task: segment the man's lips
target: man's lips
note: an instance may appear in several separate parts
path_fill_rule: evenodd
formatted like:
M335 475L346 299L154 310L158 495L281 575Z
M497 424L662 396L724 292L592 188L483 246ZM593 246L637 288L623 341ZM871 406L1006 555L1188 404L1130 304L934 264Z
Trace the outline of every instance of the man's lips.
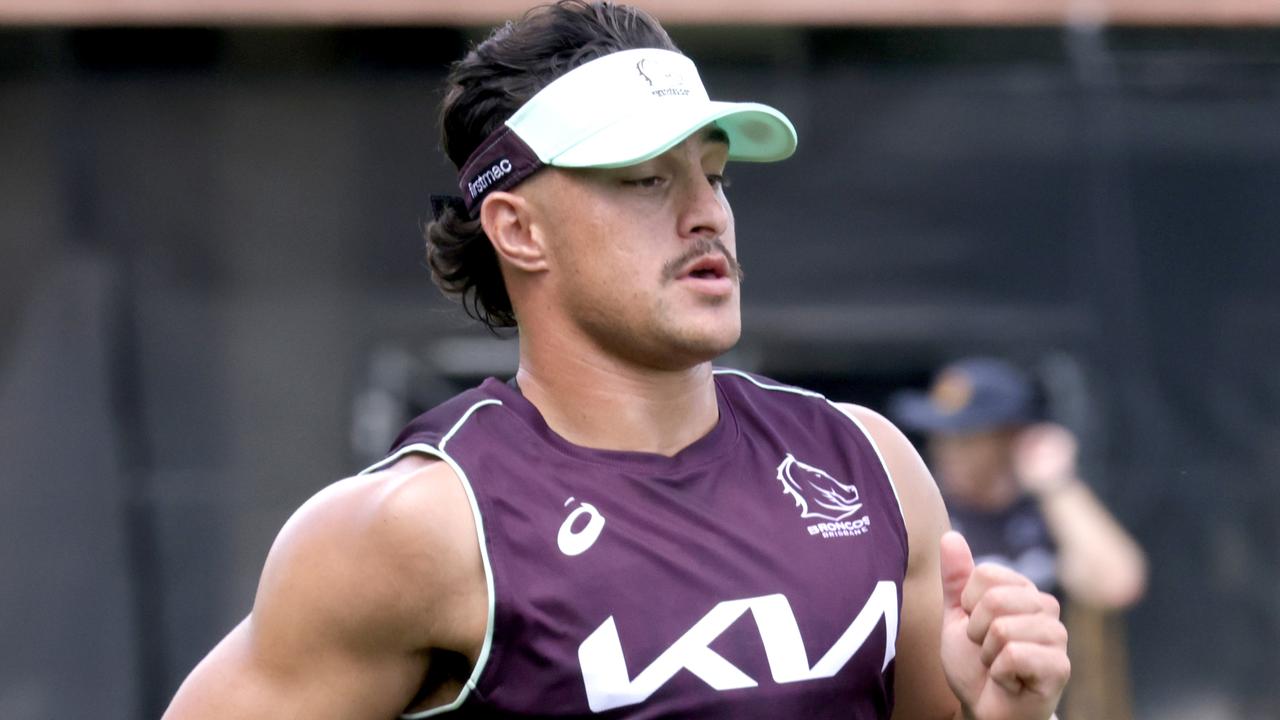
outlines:
M726 284L732 287L740 284L743 276L741 267L725 245L717 238L699 238L679 256L664 264L662 274L665 282L682 281L697 281L708 284Z
M700 279L720 279L730 277L730 264L727 258L722 254L713 254L699 257L688 264L678 275L679 279L689 278Z

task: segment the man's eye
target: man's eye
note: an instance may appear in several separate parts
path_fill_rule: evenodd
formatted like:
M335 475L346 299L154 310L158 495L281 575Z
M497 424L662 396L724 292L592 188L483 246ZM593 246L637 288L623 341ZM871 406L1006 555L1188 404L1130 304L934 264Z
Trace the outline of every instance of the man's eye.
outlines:
M731 182L729 178L722 174L708 174L707 178L709 182L713 187L722 188L727 188L731 186Z
M659 176L651 176L641 178L623 181L628 185L646 188L656 187L663 183L663 178Z

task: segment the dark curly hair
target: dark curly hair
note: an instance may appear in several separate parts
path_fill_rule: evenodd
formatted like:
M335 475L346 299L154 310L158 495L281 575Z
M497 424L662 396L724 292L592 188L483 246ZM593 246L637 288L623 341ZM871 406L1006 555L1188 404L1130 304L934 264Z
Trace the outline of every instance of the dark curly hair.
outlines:
M679 51L656 19L638 8L606 2L562 1L533 8L517 21L504 24L452 66L440 116L442 147L459 170L479 144L543 87L576 67L610 53L642 47ZM500 272L497 256L478 219L469 218L463 209L449 204L426 229L426 257L434 282L446 295L459 301L467 313L493 330L516 326L516 315Z

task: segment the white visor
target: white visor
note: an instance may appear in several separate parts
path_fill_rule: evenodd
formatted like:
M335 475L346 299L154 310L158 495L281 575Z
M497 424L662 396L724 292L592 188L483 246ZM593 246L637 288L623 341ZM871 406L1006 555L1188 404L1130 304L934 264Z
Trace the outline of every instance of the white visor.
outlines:
M729 159L762 162L782 160L794 152L797 141L793 125L780 111L762 104L710 101L693 62L681 53L658 49L635 49L608 54L571 70L539 91L478 148L461 170L460 185L468 209L475 209L488 192L512 187L543 165L571 168L629 166L656 157L707 125L716 124L729 138Z
M526 103L505 123L548 165L563 167L618 167L639 163L661 154L706 125L714 122L729 135L730 159L767 162L790 157L796 146L795 129L779 110L757 103L711 102L692 60L679 53L657 49L636 49L609 54L578 67L549 84Z

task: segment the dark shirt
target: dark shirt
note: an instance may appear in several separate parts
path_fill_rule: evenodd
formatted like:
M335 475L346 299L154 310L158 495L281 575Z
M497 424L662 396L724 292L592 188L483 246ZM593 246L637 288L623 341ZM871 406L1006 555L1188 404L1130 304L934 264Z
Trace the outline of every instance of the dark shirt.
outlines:
M861 426L819 395L735 371L716 370L719 421L708 434L673 456L589 449L570 443L550 430L537 410L512 386L492 378L413 421L396 442L389 460L415 451L450 462L472 500L490 592L492 621L478 662L449 717L755 718L888 718L893 708L893 662L907 555L906 531L897 498L877 450Z
M1057 551L1038 503L1032 497L1025 495L1000 511L979 510L967 507L949 497L947 504L953 528L962 533L970 545L976 562L993 562L1013 569L1028 577L1042 591L1060 595L1056 568L1057 562Z

